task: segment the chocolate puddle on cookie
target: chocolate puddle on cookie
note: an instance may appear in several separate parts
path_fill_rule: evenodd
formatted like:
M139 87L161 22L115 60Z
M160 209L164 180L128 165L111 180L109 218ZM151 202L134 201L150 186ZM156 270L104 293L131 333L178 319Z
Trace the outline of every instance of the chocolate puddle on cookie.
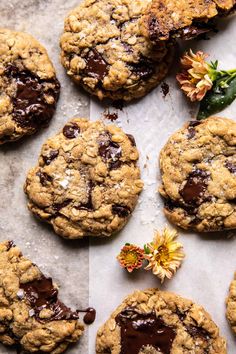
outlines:
M6 76L12 80L14 80L16 84L16 92L15 97L12 98L13 106L13 119L22 127L29 127L38 128L41 126L47 126L53 115L59 95L60 89L60 84L56 78L45 80L43 80L28 70L24 70L20 71L15 65L9 65L5 71ZM45 95L52 97L54 102L50 104L45 100ZM54 87L47 88L47 85L53 85Z
M185 202L188 204L193 205L197 205L201 200L204 196L204 192L206 191L209 175L209 172L200 169L196 169L190 173L187 179L187 181L183 187L180 191L180 194Z
M100 136L99 139L98 144L99 146L98 151L100 156L101 156L104 161L109 163L109 168L110 170L119 168L121 165L120 157L122 156L122 151L120 145L117 143L112 141L110 133L107 132L107 133Z
M85 74L94 78L100 81L102 81L104 77L108 74L108 65L101 55L96 49L92 49L85 58L86 64L86 66L84 70Z
M95 319L96 313L95 309L91 308L87 308L86 310L79 310L73 311L58 299L58 290L53 286L52 279L41 275L41 278L27 283L21 284L19 288L23 290L23 295L19 294L20 299L26 299L29 303L32 308L29 312L31 317L35 317L37 321L42 322L57 320L75 320L79 319L79 312L86 312L84 319L85 324L91 324ZM49 317L40 317L42 310L49 310L51 314Z
M143 314L138 313L133 308L129 308L124 310L115 317L116 322L119 326L121 331L121 354L138 354L140 350L146 346L152 346L157 350L164 354L169 354L171 350L173 341L174 341L176 334L172 327L167 326L162 319L156 317L155 313Z

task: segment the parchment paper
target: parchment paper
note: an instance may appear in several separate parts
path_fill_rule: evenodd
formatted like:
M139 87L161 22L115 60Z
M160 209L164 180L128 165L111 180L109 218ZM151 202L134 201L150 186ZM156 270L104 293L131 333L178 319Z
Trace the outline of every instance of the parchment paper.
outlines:
M163 98L160 86L144 98L129 105L118 112L119 118L116 122L127 132L134 135L140 152L140 165L145 187L135 211L124 230L111 239L77 241L73 242L64 240L54 234L51 228L32 217L26 208L26 199L22 190L27 170L36 163L41 146L47 137L54 135L72 116L88 116L90 111L90 117L94 120L103 116L105 106L75 87L67 76L59 61L59 37L63 27L63 21L68 11L81 2L77 0L14 0L7 2L0 0L0 26L26 31L32 34L46 46L56 68L62 87L61 96L55 116L47 129L23 141L0 148L0 186L1 190L0 211L0 240L11 239L37 264L61 286L60 296L71 308L93 306L97 311L97 321L91 326L86 328L85 334L79 344L68 350L68 354L94 354L96 331L114 309L120 304L124 297L134 290L153 286L174 291L197 302L205 307L219 326L222 334L228 338L228 354L235 354L235 341L225 318L225 298L236 267L234 254L236 247L235 233L205 234L188 233L180 231L180 240L184 246L186 258L181 268L173 279L161 286L157 278L149 272L142 271L129 275L119 267L115 257L125 242L134 242L141 246L152 239L155 229L161 229L168 224L162 212L162 202L156 190L159 183L158 158L159 151L170 135L192 116L193 107L189 106L177 87L174 77L176 65L166 81L170 86L170 94ZM222 31L211 37L211 41L198 41L186 44L192 48L205 50L211 55L210 59L219 59L223 69L236 67L236 50L235 46L236 22L233 18L222 23ZM235 119L236 101L220 115ZM12 353L11 349L0 346L0 354Z

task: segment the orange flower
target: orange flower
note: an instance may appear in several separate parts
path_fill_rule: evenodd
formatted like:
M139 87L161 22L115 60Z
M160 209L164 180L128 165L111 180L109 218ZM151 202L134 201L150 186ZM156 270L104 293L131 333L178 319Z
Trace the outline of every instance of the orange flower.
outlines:
M191 101L201 101L205 95L207 91L211 90L213 85L214 75L214 70L210 64L205 61L206 57L209 56L200 51L195 54L191 50L187 53L181 58L181 63L182 71L177 74L176 78L185 94L189 97Z
M121 267L126 268L128 272L132 272L134 269L138 269L142 267L142 265L144 257L144 253L143 249L142 249L137 246L130 244L127 243L121 250L120 254L117 257L118 260L121 266Z

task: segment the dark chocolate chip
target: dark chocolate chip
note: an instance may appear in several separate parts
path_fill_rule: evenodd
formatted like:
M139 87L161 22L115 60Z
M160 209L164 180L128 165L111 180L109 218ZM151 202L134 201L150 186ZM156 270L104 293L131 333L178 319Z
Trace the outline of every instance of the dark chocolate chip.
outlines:
M225 162L225 166L232 174L236 174L236 165L230 162L231 161L227 161Z
M161 89L164 97L166 97L169 92L169 85L165 82L164 81L161 85Z
M20 71L16 66L10 65L5 72L8 78L15 81L16 85L16 92L15 97L12 98L13 108L13 118L22 128L30 127L37 128L47 126L52 117L56 107L56 103L59 97L60 85L57 79L52 79L44 80L27 70ZM45 98L45 95L48 95L54 98L52 105L48 103ZM47 88L47 84L53 84L55 88Z
M52 150L50 151L48 156L42 156L44 161L46 165L50 165L51 162L58 156L59 152L58 150Z
M185 319L186 317L186 312L183 311L177 308L176 309L176 313L182 323Z
M159 26L157 18L153 16L152 15L149 19L148 23L149 35L151 40L154 41L158 38L157 37L159 30Z
M209 177L209 172L199 169L197 169L190 173L184 186L180 191L180 194L186 203L192 205L198 205L204 197L204 193L207 187L207 185Z
M101 135L99 141L98 140L99 147L98 151L100 156L106 161L111 159L113 162L117 160L121 157L121 149L120 145L115 142L114 143L111 139L111 135L108 133Z
M85 58L86 64L86 66L84 70L85 74L94 78L100 81L102 81L104 77L108 74L108 65L99 52L95 49L91 50L90 50L88 54Z
M132 137L134 136L130 134L126 134L130 141L132 145L132 146L136 146L136 142L134 137Z
M74 139L75 138L79 135L80 131L80 129L78 125L76 123L72 122L72 123L65 125L63 129L63 134L66 138L70 139Z
M62 208L66 207L71 201L71 199L67 199L62 202L60 203L53 203L53 204L52 206L55 211L55 212L59 212Z
M24 298L27 300L34 311L33 315L37 320L41 322L45 322L55 320L64 320L62 319L71 320L75 320L79 318L77 311L75 312L71 311L71 309L64 305L58 298L58 291L53 285L51 278L47 278L42 274L40 279L36 280L26 283L20 285L20 288L24 290ZM42 319L39 317L40 313L43 309L48 309L52 311L52 316L46 319Z
M196 326L190 325L185 327L187 328L186 329L189 334L193 337L200 337L205 339L209 339L209 332L208 332L204 329Z
M117 315L115 319L120 328L121 332L121 349L120 354L138 354L142 348L148 346L153 347L159 352L166 354L170 354L173 342L175 338L176 334L173 328L166 325L162 319L156 317L155 313L141 314L131 309L126 309Z
M84 317L83 318L84 322L87 324L91 324L95 321L96 315L96 310L93 308L90 307L85 310L86 313Z
M186 205L182 203L178 200L172 201L174 200L168 199L166 199L165 202L165 208L170 211L172 212L175 208L180 208L184 210L188 215L193 215L197 214L197 207L194 205Z
M7 250L8 252L11 248L15 247L14 241L10 240L11 241L8 241Z
M44 186L48 183L46 182L50 182L52 181L52 177L48 175L48 174L44 172L39 171L35 174L39 177L40 181L40 183Z
M199 121L190 121L188 127L188 133L187 137L188 139L192 139L195 136L196 132L195 127L200 124L202 123Z
M150 78L154 72L155 69L154 66L153 62L147 58L142 57L138 63L133 63L135 64L130 65L132 72L134 73L142 79L144 80Z
M89 181L87 188L87 203L79 205L77 208L83 210L90 211L94 209L93 205L92 196L92 191L94 186L92 181Z
M178 31L178 36L185 40L190 40L204 34L205 34L212 30L211 29L206 27L207 28L200 28L196 26L192 25L187 27L186 27L181 30Z
M122 161L118 160L113 162L112 160L109 164L109 168L110 170L114 170L120 168L122 164Z
M120 217L126 217L130 214L130 210L129 207L122 205L118 204L114 204L113 206L112 204L112 213L119 216Z

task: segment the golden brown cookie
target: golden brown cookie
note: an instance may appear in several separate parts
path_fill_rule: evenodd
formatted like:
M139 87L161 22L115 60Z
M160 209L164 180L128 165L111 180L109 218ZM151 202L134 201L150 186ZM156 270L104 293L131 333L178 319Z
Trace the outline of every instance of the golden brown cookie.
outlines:
M17 32L6 29L0 29L0 145L10 141L14 141L26 135L33 134L42 127L47 126L54 113L59 95L60 85L56 77L55 71L46 51L44 47L30 35L22 32Z
M44 353L59 354L64 352L70 343L76 343L83 332L84 328L83 324L78 321L79 316L77 311L74 312L58 299L58 288L53 284L52 279L44 276L37 266L28 259L23 256L19 248L15 246L11 240L0 243L0 300L1 304L0 317L1 328L0 335L0 342L8 346L15 345L25 353Z
M157 290L159 289L148 289L144 291L136 291L132 294L126 297L120 306L112 313L110 317L100 329L97 334L96 349L96 354L103 354L107 353L114 354L173 354L177 353L186 354L226 354L226 342L224 338L220 336L218 328L209 315L202 307L173 293Z
M160 188L160 193L165 200L164 212L171 222L185 229L191 229L202 232L211 231L216 231L236 228L236 122L232 120L224 118L211 117L201 121L191 121L185 124L184 127L172 135L160 153L160 166L162 178L162 184Z
M72 239L87 236L109 236L118 231L124 226L131 214L136 204L138 196L142 189L143 183L140 179L140 171L137 165L139 155L136 147L134 138L130 135L126 134L119 128L113 125L105 126L102 121L92 121L76 118L66 124L62 131L43 145L38 165L29 171L25 186L25 191L29 199L29 208L36 216L52 225L56 233L64 237Z
M234 333L236 333L236 272L234 275L234 280L231 282L229 290L229 294L226 300L226 316Z
M141 34L139 24L140 19L144 12L150 0L135 0L131 1L123 0L85 0L66 17L64 32L61 38L61 58L63 66L67 69L67 74L86 89L90 93L97 96L101 99L108 97L114 100L122 99L128 101L134 98L138 98L143 96L160 83L160 82L166 75L173 56L173 47L168 43L161 43L155 46Z
M212 29L212 20L218 17L227 15L235 9L236 5L235 0L170 0L172 1L164 0L153 0L146 11L146 12L141 21L141 26L143 35L155 42L168 40L169 38L178 37L185 39L190 39L195 37Z

